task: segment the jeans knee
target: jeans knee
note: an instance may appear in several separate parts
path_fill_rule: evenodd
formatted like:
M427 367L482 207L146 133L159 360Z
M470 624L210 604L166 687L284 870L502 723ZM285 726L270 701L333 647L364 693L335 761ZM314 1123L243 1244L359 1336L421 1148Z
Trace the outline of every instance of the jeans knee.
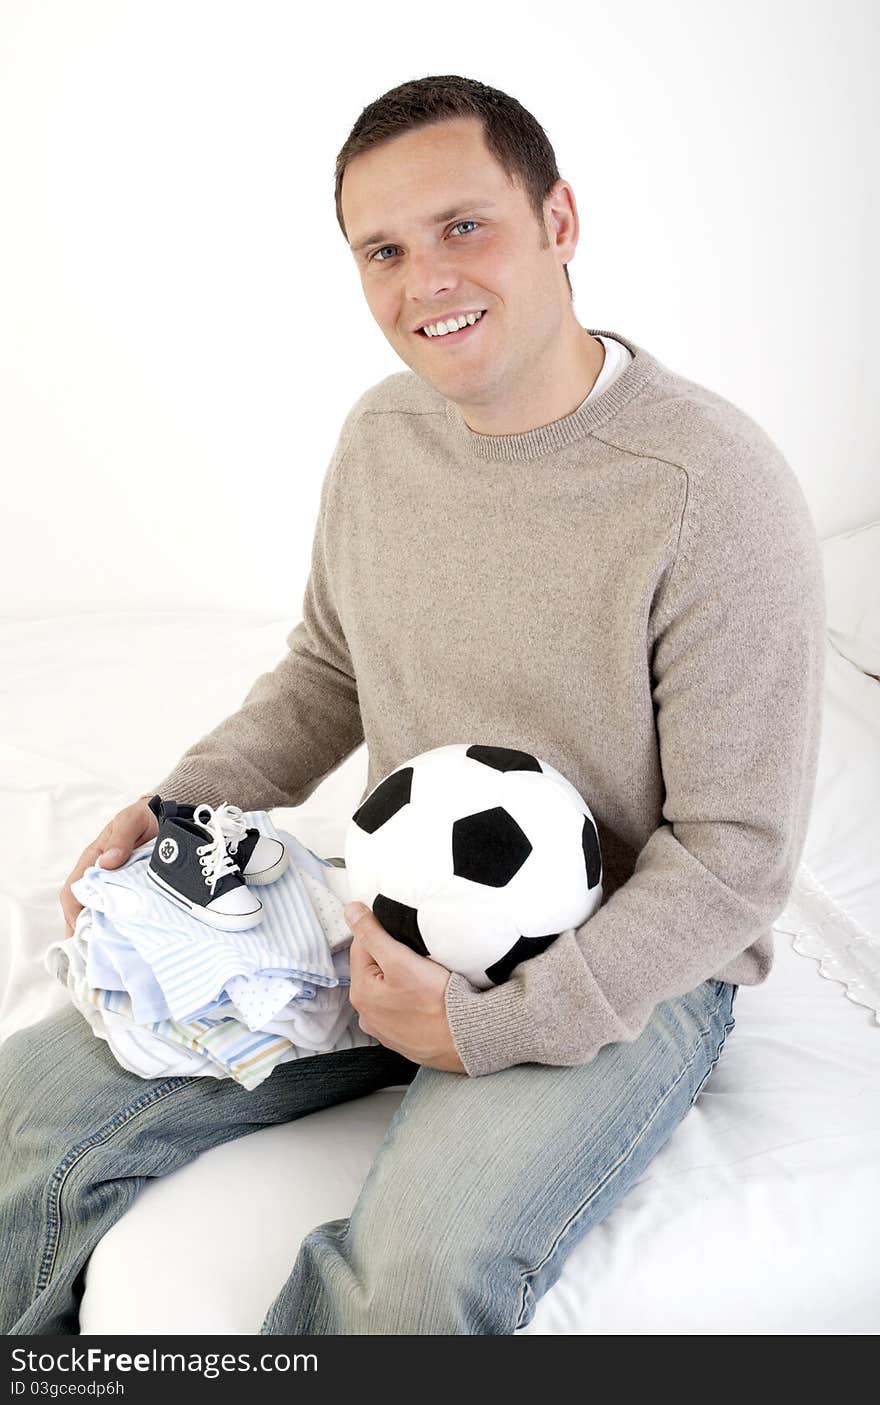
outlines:
M16 1162L36 1159L53 1164L64 1156L70 1144L80 1140L99 1114L102 1087L94 1059L95 1035L76 1009L67 1007L34 1024L16 1031L0 1047L0 1145Z
M408 1334L501 1334L513 1331L518 1310L519 1279L503 1256L494 1254L460 1229L431 1222L403 1228L393 1222L374 1227L361 1241L354 1225L347 1240L350 1260L359 1270L366 1290L361 1301L369 1306L362 1331Z
M34 1097L32 1079L34 1069L38 1066L42 1052L36 1026L29 1026L15 1031L5 1039L0 1047L0 1144L10 1149L18 1144L18 1140L39 1113L40 1099Z

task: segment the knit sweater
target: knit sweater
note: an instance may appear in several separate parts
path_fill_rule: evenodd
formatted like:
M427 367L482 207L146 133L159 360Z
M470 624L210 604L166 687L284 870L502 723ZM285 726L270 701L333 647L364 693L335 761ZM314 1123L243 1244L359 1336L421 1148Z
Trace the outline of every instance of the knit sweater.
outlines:
M632 355L618 376L563 418L521 433L484 435L470 429L457 406L411 372L393 373L366 391L347 414L324 479L301 616L276 667L257 678L239 709L194 743L154 791L185 802L233 800L245 810L299 805L365 740L370 769L359 803L389 772L418 754L447 743L481 743L521 749L549 762L577 788L596 819L603 865L603 903L583 925L567 929L541 954L519 964L504 984L480 991L458 973L450 975L444 1000L452 1037L468 1076L524 1063L577 1066L609 1042L636 1040L658 1004L711 978L756 987L773 964L772 924L786 904L804 846L817 769L825 654L825 594L818 538L800 483L775 443L740 407L675 371L620 332L588 331L620 342Z

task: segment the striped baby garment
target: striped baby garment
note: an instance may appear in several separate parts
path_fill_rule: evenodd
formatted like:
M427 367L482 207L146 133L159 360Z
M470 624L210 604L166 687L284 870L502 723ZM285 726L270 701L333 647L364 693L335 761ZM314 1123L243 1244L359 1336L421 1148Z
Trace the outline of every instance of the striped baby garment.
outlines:
M83 906L71 938L52 943L45 954L46 969L67 986L71 999L123 1066L144 1077L167 1077L181 1073L233 1078L248 1090L258 1085L280 1063L322 1052L376 1044L377 1040L361 1031L348 997L350 931L344 919L337 875L331 887L324 875L331 866L285 831L278 831L265 811L246 813L245 822L286 843L291 861L278 881L259 890L265 914L258 928L230 934L210 927L166 900L149 884L145 871L154 840L136 849L123 867L111 871L92 866L71 887Z

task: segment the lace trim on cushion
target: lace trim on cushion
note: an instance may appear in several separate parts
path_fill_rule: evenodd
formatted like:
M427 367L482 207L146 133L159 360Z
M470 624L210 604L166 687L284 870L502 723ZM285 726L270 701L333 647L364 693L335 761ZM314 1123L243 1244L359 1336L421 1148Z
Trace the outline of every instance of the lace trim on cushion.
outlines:
M850 913L833 899L806 864L802 863L799 867L787 906L773 925L775 929L791 936L793 949L799 954L817 961L820 975L843 984L847 998L873 1011L875 1023L880 1024L880 934L873 935Z

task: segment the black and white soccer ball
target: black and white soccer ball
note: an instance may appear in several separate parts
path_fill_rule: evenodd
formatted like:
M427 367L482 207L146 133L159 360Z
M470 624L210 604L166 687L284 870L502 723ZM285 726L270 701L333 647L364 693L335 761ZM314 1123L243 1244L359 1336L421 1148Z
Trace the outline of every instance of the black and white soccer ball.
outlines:
M366 903L387 932L416 951L461 974L481 990L505 982L518 963L544 951L564 929L584 923L602 903L602 864L596 824L586 803L575 788L551 765L524 751L499 746L451 744L421 754L389 773L364 799L348 824L345 846L349 898Z

